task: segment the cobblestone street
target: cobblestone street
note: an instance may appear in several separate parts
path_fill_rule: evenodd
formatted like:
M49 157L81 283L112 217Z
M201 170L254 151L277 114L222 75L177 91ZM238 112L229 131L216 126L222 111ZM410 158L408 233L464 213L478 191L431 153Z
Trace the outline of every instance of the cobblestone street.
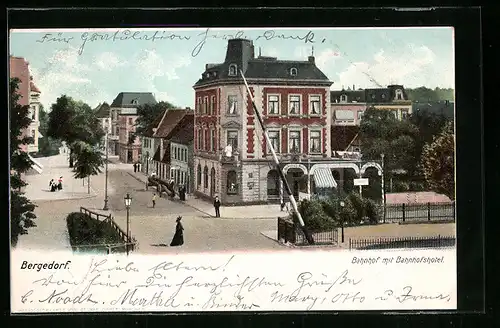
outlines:
M263 249L284 249L279 244L262 235L261 231L274 230L276 225L276 219L229 219L213 218L198 210L179 201L162 198L157 199L156 206L152 208L151 199L154 189L146 190L144 184L130 174L133 170L132 166L120 164L109 164L108 181L108 206L117 223L126 231L126 212L123 199L128 192L133 199L130 214L130 231L139 243L138 253L154 253L216 251ZM86 185L82 187L82 181L73 179L65 159L61 154L46 162L56 166L57 172L64 172L65 182L65 190L78 190L80 198L76 199L74 193L51 193L43 190L55 171L48 166L44 166L44 174L37 176L29 176L27 179L30 184L26 192L38 199L34 201L38 207L35 209L37 227L30 229L28 235L21 236L18 247L25 249L70 249L66 225L66 216L71 212L79 210L80 206L103 213L105 177L104 172L91 178L91 195L86 194ZM180 214L183 218L185 244L181 247L168 247L175 231L175 219Z

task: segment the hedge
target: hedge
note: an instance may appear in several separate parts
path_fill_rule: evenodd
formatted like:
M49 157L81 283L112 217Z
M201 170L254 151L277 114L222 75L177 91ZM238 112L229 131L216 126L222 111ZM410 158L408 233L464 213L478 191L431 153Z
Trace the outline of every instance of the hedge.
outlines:
M104 244L103 247L94 249L87 249L90 251L102 251L107 249L104 245L107 244L121 244L124 242L116 231L106 222L92 218L86 214L78 212L72 212L67 217L67 225L71 246L76 249L83 246L90 245L99 245ZM123 247L123 251L126 247Z

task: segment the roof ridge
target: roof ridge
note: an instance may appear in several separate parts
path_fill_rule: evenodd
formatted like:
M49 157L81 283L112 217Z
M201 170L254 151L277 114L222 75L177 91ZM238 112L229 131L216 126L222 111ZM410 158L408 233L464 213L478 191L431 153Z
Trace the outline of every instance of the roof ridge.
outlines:
M152 135L153 138L156 134L158 130L158 127L161 126L162 122L163 124L163 120L164 120L166 115L169 110L170 109L165 109L161 120L160 121L157 126L156 129Z

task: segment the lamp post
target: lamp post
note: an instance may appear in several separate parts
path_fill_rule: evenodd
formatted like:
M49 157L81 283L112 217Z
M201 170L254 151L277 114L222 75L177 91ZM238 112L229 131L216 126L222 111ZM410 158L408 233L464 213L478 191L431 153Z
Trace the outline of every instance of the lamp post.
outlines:
M385 159L385 154L382 153L381 155L382 165L382 173L381 184L383 200L383 223L385 223L386 217L386 201L385 182L385 167L384 169L385 164L384 157Z
M340 201L340 205L341 209L340 213L341 223L341 242L344 243L344 220L343 209L345 205L344 201Z
M127 215L126 218L126 230L127 241L126 246L127 256L129 253L130 233L130 231L129 226L130 228L129 212L131 204L132 199L129 194L128 192L126 196L124 199Z
M109 154L108 145L108 128L106 128L105 145L105 153L106 151L105 158L105 190L104 205L103 210L107 211L109 209L108 206L108 152Z

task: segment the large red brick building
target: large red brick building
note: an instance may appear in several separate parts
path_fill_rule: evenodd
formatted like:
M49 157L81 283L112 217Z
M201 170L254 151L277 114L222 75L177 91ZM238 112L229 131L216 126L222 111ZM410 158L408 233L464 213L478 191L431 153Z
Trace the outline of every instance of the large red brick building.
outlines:
M279 60L273 57L255 56L253 42L245 39L233 39L228 41L225 60L218 64L207 64L201 78L195 83L194 152L195 180L195 194L210 199L219 195L224 204L265 203L283 199L283 188L277 172L273 167L270 152L266 144L264 136L255 116L251 102L239 70L244 73L258 108L261 112L273 146L278 154L284 172L295 195L301 192L309 194L317 188L332 188L337 186L330 169L350 167L359 172L358 164L331 159L330 137L332 117L330 107L330 87L332 83L316 65L314 55L303 61Z

